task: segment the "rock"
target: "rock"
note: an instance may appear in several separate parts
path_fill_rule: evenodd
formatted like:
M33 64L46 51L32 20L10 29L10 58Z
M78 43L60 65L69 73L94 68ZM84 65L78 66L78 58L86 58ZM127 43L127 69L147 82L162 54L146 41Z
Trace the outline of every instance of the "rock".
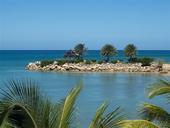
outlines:
M37 63L29 63L27 67L26 68L26 69L31 70L39 70L39 65L38 67Z
M114 64L110 63L94 64L96 63L90 64L88 64L88 65L82 62L83 63L76 63L78 64L70 63L65 63L65 64L60 66L58 65L56 60L53 64L48 65L44 67L41 67L40 64L42 62L38 61L34 62L36 63L29 63L26 68L26 69L31 70L51 71L76 71L76 72L80 71L87 72L85 71L96 72L100 72L104 71L111 72L160 72L159 68L158 68L157 64L153 63L152 64L151 66L142 67L142 64L140 63L130 64L129 62L128 64L120 63L121 62ZM164 64L162 70L164 72L170 72L170 64Z

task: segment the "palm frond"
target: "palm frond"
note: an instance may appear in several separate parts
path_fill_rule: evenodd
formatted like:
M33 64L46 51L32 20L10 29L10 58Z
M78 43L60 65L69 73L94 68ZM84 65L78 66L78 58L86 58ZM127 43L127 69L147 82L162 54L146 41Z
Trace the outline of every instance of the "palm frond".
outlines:
M42 109L43 109L44 103L46 102L47 98L43 95L42 95L38 86L34 81L27 79L23 79L25 80L13 80L6 83L6 89L2 89L1 93L0 102L1 100L0 108L0 112L1 114L5 112L6 108L9 108L14 105L16 106L15 107L10 115L12 118L17 117L23 117L27 118L27 116L31 116L33 122L36 122L36 126L43 126L41 125L45 123L42 123L43 113L44 113ZM24 121L28 121L27 119L23 119ZM21 122L21 121L22 120L18 121ZM15 105L20 105L18 106Z
M74 106L77 97L82 87L81 85L76 86L74 89L72 89L65 99L60 102L56 104L52 103L50 99L44 95L43 96L36 82L35 82L31 80L28 79L24 80L13 80L7 83L6 85L7 89L2 89L1 93L0 102L0 120L4 126L4 128L6 128L5 126L10 126L6 124L14 125L26 128L69 128L72 120L72 116L74 111L75 105ZM10 118L10 122L8 122L9 120ZM12 108L10 107L13 106Z
M98 109L89 127L90 128L99 128L100 127L99 124L100 126L99 121L101 120L104 113L108 106L108 103L104 102Z
M147 103L143 103L145 104L141 105L140 112L140 116L141 114L142 118L150 121L157 121L161 123L163 122L165 123L169 123L170 125L170 115L167 111L162 108L152 104Z
M157 126L151 122L144 120L125 120L120 123L121 124L121 128L159 128L161 127Z
M119 123L122 119L123 121L124 116L121 114L121 110L120 107L117 108L111 112L105 115L105 112L108 107L108 103L106 102L104 102L98 109L95 116L94 117L91 123L90 124L89 128L117 128L119 125Z
M56 122L58 126L58 128L69 128L70 126L70 125L72 118L75 107L75 102L82 88L82 84L80 84L78 85L69 92L69 93L64 100L61 101L57 107L57 109L59 109L57 120L57 122Z
M156 96L168 94L170 94L170 82L165 80L159 80L159 81L151 85L147 88L148 96L150 98L154 98Z
M5 125L5 127L8 126L14 126L14 124L17 128L17 123L19 123L17 119L19 119L20 116L24 117L24 115L27 115L25 116L27 119L28 122L29 120L29 126L30 126L34 128L38 128L34 119L31 114L23 105L19 104L12 104L12 105L8 107L7 108L5 104L1 103L0 106L2 107L4 104L4 109L5 110L1 111L0 116L0 126L4 127ZM24 124L27 125L28 125L28 124ZM22 121L24 121L23 119Z

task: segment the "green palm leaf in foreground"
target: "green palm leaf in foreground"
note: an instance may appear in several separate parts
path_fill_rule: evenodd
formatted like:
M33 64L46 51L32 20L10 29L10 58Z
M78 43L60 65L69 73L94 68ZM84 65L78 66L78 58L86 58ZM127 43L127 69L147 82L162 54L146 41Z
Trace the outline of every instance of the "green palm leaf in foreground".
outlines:
M121 124L121 128L159 128L159 127L152 123L148 121L144 120L127 120L123 121L119 124Z
M0 104L0 128L71 128L75 124L73 116L75 111L75 102L79 93L80 93L82 87L81 84L72 89L64 99L57 103L53 103L47 96L42 94L39 88L36 83L30 80L25 80L23 81L13 81L9 82L6 89L1 91ZM124 117L121 113L122 113L120 107L116 108L111 112L107 114L106 111L108 107L108 102L104 102L98 109L95 116L90 124L89 128L147 128L159 128L154 124L145 120L127 120L123 121ZM146 120L154 121L154 120L166 123L168 127L168 124L170 120L170 114L161 108L154 105L149 104L145 103L141 109L141 113ZM156 93L156 90L152 95L152 97L159 95L164 93ZM73 128L77 128L76 126Z
M154 98L156 96L168 94L166 95L170 95L170 82L163 80L161 80L148 87L147 92L148 90L148 97L150 98Z
M13 81L9 82L7 86L7 90L4 90L1 92L2 96L0 98L0 127L5 128L9 127L14 128L14 127L31 128L70 128L72 123L74 123L72 118L74 113L75 101L82 87L81 85L76 86L74 89L72 89L65 99L58 103L52 103L49 99L49 98L44 95L42 95L40 90L36 83L30 80L26 80L22 81Z
M170 127L170 113L165 110L162 108L152 104L147 103L143 103L145 104L141 105L140 110L140 114L142 117L144 119L158 123L162 126L168 128ZM148 96L149 98L153 98L157 96L164 95L166 95L169 101L170 89L170 82L163 80L161 80L153 84L147 88Z
M89 127L90 128L115 128L119 127L119 122L122 121L124 116L121 114L121 110L120 107L117 108L108 114L105 114L105 112L108 107L108 102L107 104L106 102L102 104L98 109L95 116L94 117Z
M82 85L81 87L80 85L76 87L70 91L70 92L63 102L61 102L60 107L61 105L59 114L58 116L59 120L59 124L58 128L68 128L70 125L71 118L74 110L74 105L77 97L80 92L80 91L82 87Z
M169 122L170 124L170 114L162 108L152 104L146 103L144 103L141 107L140 113L143 118L150 121L157 121L161 122L163 121L168 123Z

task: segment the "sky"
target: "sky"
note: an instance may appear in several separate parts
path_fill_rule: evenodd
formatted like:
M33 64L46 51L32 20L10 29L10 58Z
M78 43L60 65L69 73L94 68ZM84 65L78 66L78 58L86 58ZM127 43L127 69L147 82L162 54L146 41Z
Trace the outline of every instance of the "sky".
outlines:
M170 0L0 0L0 50L60 50L73 48L76 43L84 43L88 49L100 49L106 43L113 44L118 49L122 49L129 43L134 43L140 50L170 50Z

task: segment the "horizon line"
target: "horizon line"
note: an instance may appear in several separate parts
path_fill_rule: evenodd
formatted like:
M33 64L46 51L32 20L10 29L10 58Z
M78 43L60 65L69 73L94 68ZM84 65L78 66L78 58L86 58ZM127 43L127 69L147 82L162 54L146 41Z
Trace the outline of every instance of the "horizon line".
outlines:
M20 49L0 49L0 51L63 51L72 50L70 49L22 49L24 50ZM147 50L143 49L140 49L136 51L170 51L170 50L166 49L168 50L164 49L159 49L161 50L157 49L145 49ZM100 51L100 49L89 49L86 51ZM122 51L125 49L117 49L117 51Z

